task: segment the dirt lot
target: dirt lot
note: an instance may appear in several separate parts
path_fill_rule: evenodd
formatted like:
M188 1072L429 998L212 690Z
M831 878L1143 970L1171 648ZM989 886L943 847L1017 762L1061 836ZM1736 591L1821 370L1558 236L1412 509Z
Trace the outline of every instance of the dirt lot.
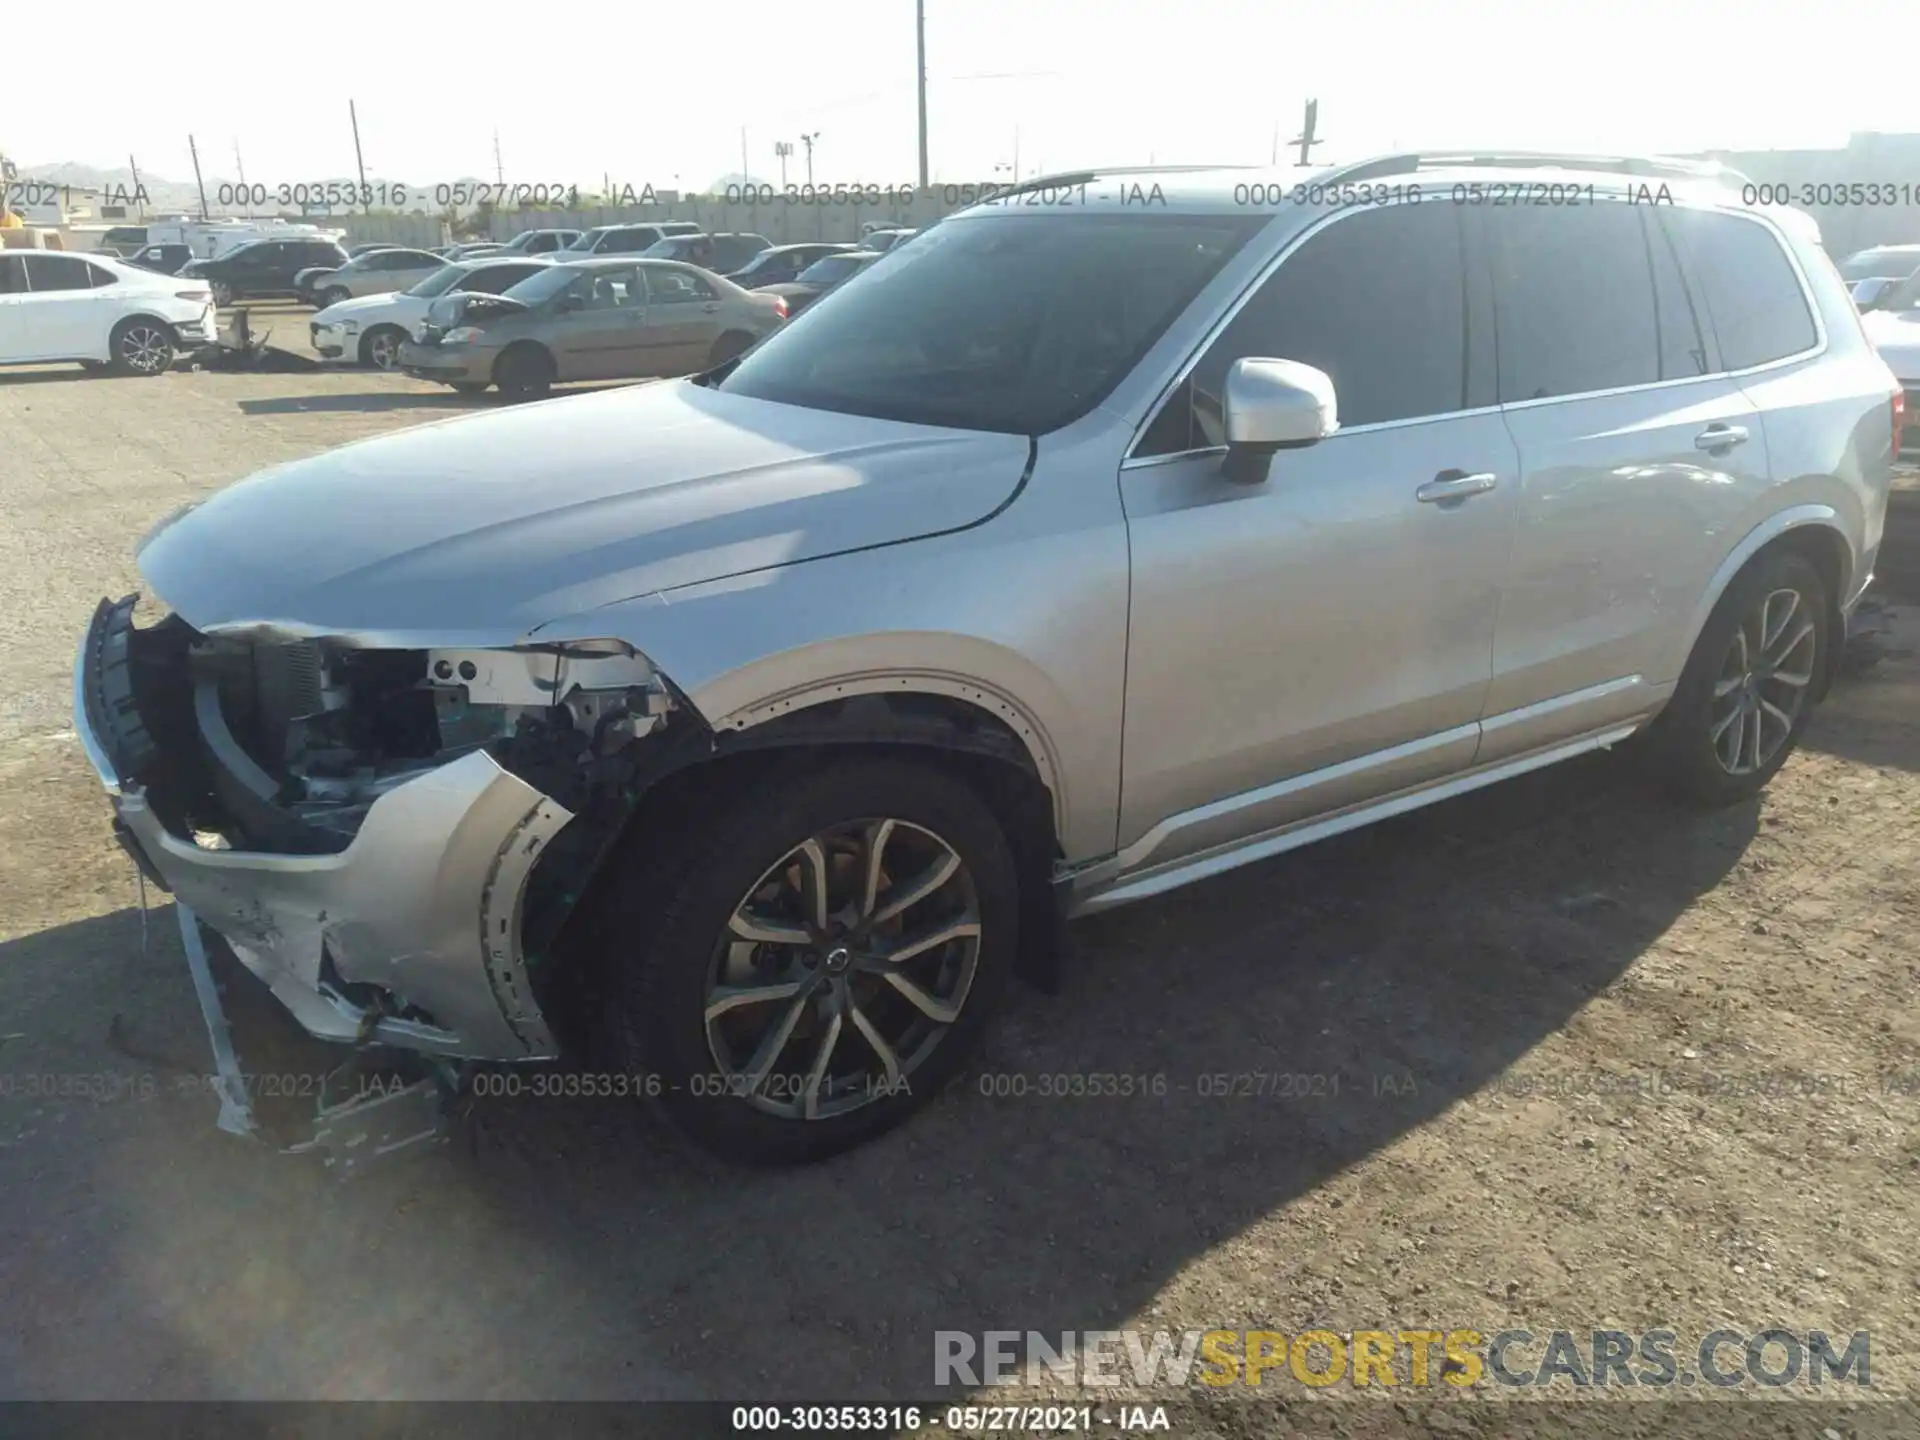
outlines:
M169 910L142 916L67 716L72 648L97 596L134 589L131 546L164 513L262 466L467 408L438 389L360 372L110 380L51 370L0 375L0 604L8 618L0 725L0 1322L0 1395L11 1397L873 1397L929 1394L936 1329L1471 1328L1872 1329L1874 1381L1883 1394L1912 1387L1920 1295L1916 878L1920 838L1920 527L1905 510L1873 619L1884 632L1762 803L1705 818L1675 812L1633 785L1612 756L1517 782L1077 926L1063 994L1023 992L968 1077L898 1136L803 1173L742 1174L669 1150L617 1100L478 1102L451 1144L349 1183L214 1131L203 1032ZM1042 1099L1044 1075L1164 1076L1161 1096ZM1313 1096L1212 1095L1211 1075L1322 1075ZM33 1076L77 1078L67 1099L28 1096ZM1010 1074L1030 1090L1023 1099L982 1094ZM1589 1094L1608 1076L1640 1089Z

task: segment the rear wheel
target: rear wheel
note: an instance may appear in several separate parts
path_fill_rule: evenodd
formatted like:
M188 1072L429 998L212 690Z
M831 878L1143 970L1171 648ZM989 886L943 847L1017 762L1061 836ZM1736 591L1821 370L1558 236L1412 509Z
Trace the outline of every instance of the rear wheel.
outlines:
M820 1159L872 1138L902 1122L952 1077L981 1033L1013 968L1019 906L1014 856L991 810L967 785L942 770L889 758L859 758L810 769L797 766L735 795L621 888L603 930L614 1047L627 1071L657 1077L660 1103L704 1147L760 1164Z
M331 287L320 292L316 304L323 309L351 298L350 292L343 287Z
M1826 658L1830 602L1819 572L1804 557L1786 550L1765 555L1734 579L1704 628L1669 704L1648 735L1649 754L1657 770L1685 797L1705 805L1725 805L1749 798L1765 786L1796 747L1813 710L1813 695Z
M494 380L504 397L510 400L537 399L547 394L555 378L555 367L551 356L541 347L529 343L510 347L495 361Z
M110 336L111 367L116 373L149 377L163 374L173 362L175 351L172 333L165 323L147 316L134 316L120 321Z
M236 297L234 289L229 282L219 280L211 281L210 289L212 298L216 306L224 308L231 305Z
M370 329L360 342L359 357L361 364L388 371L395 369L399 363L400 348L406 337L404 331L392 325L380 325Z
M482 394L489 388L488 384L480 382L452 382L451 387L456 393L467 396L476 396Z

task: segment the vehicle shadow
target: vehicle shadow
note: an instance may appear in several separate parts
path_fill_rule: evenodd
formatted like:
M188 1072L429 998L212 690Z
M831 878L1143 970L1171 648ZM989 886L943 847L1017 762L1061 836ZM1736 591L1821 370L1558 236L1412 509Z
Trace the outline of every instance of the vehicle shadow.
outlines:
M491 403L486 396L466 396L450 390L429 392L404 391L308 394L239 400L234 403L243 414L266 415L334 412L381 412L412 409L440 409L459 410L484 408Z
M1597 755L1074 925L1061 994L1019 991L975 1064L906 1128L862 1150L799 1171L745 1171L688 1152L627 1100L536 1096L527 1071L517 1099L464 1097L452 1144L342 1185L313 1166L212 1132L210 1101L99 1111L87 1144L0 1150L0 1171L21 1243L0 1249L0 1279L26 1303L0 1322L0 1390L13 1395L100 1394L637 1398L912 1398L933 1394L934 1331L1114 1329L1140 1314L1189 1263L1489 1084L1606 988L1739 858L1759 827L1757 804L1697 817L1672 811L1622 780L1616 760ZM117 991L138 926L125 912L0 945L0 972L79 995L95 1016L136 1003ZM160 924L151 1000L135 1020L155 1037L142 1054L207 1052L170 926ZM19 1031L74 1023L72 1006L8 1018Z

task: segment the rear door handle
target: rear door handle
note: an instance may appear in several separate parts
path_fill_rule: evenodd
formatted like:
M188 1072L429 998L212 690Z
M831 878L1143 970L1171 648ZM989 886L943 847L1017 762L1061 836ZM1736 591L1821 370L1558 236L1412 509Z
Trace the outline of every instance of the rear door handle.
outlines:
M1420 486L1416 491L1416 499L1422 503L1450 504L1495 489L1498 483L1496 474L1489 472L1469 473L1455 469L1441 472L1435 479Z
M1704 451L1712 451L1726 449L1744 443L1750 438L1749 431L1746 427L1717 422L1710 425L1693 439L1695 448Z

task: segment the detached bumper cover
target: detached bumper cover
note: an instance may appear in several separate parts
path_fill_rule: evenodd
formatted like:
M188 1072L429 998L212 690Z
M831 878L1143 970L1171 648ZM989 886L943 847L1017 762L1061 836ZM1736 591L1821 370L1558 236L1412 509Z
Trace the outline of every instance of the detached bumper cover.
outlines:
M129 663L132 597L117 604L102 600L76 663L74 719L83 747L113 802L119 829L145 870L223 937L304 1028L323 1039L380 1043L440 1055L499 1060L550 1058L557 1048L531 991L519 942L525 884L545 846L574 816L479 750L397 787L375 800L349 846L338 854L301 855L210 849L170 832L149 804L140 778L158 757L134 704ZM356 1005L337 984L378 986L401 1003L394 1007ZM432 1018L391 1013L408 1006Z

